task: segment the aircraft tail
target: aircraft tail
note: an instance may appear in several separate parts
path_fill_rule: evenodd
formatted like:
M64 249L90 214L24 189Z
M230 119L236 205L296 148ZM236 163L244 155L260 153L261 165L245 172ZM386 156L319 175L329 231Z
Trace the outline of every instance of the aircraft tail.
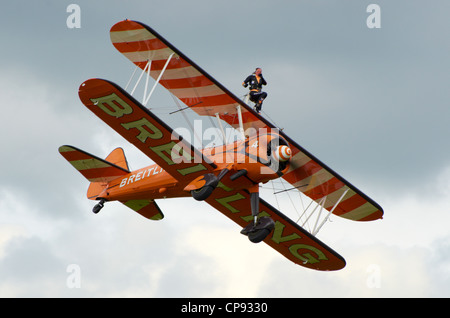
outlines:
M113 180L130 172L128 166L124 153L122 148L117 148L110 153L105 160L104 160L72 146L63 145L59 149L60 154L91 183L89 187L87 195L89 199L95 200L106 188L108 183Z
M126 175L130 173L128 164L124 152L122 148L117 148L110 153L104 160L77 148L65 145L60 147L59 151L62 156L90 182L87 194L88 199L95 200L99 200L103 198L102 194L106 191L109 182L119 177ZM124 205L145 217L152 220L160 220L165 217L159 207L154 200L148 200L137 200L119 201Z

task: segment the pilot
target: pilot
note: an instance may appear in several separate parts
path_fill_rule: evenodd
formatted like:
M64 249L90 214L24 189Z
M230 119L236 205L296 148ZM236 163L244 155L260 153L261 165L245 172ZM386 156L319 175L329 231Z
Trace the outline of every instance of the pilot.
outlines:
M262 68L256 68L255 72L247 77L242 84L244 87L248 87L250 84L249 90L250 88L250 100L255 103L254 109L259 113L260 113L264 99L267 97L267 93L262 91L262 85L267 85L266 80L262 77Z

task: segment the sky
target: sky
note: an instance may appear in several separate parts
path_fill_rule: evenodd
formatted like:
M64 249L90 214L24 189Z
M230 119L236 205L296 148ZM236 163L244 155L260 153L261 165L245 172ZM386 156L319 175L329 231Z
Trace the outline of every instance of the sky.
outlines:
M19 0L5 2L0 13L0 102L2 114L0 137L2 175L0 179L0 297L279 297L296 298L321 297L450 297L450 149L448 139L450 132L450 24L448 20L450 4L447 0L423 1L415 0L375 1L236 1L104 1ZM253 244L239 234L240 228L205 203L188 198L157 201L166 218L158 222L149 221L118 203L107 203L101 213L94 215L91 210L95 203L86 198L88 182L59 155L58 146L69 144L104 158L116 147L123 147L131 168L136 169L152 164L150 160L84 108L78 97L78 86L88 78L101 77L125 86L135 67L110 44L109 30L115 23L127 18L149 25L236 95L243 96L246 92L240 83L257 67L261 67L267 82L268 97L262 106L266 115L302 146L382 206L385 212L383 220L361 223L333 217L317 236L346 259L346 268L336 272L317 272L295 265L264 244ZM378 4L380 28L368 28L367 20L373 12L366 10L370 4ZM70 28L67 21L72 12L67 8L76 3L80 9L80 28Z

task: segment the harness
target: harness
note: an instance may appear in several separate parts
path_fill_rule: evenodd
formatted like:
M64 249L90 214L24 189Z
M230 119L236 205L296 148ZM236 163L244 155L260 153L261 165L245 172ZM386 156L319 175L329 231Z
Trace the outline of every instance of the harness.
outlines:
M265 82L261 76L259 82L258 81L256 75L252 74L253 75L248 76L246 80L245 79L245 83L248 83L250 87L249 86L250 91L253 91L260 92L262 88L263 83Z

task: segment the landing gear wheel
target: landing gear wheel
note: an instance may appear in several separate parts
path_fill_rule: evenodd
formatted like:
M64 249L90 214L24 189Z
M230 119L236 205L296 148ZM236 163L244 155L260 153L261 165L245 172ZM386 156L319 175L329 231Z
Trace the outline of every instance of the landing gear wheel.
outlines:
M217 186L220 180L228 171L228 169L225 169L220 172L219 176L217 176L212 173L208 173L202 176L203 177L199 180L204 180L204 185L200 188L193 190L191 190L191 194L194 199L198 201L201 201L206 200Z
M270 230L266 229L262 229L254 232L250 232L248 235L248 239L252 242L254 243L258 243L262 241L270 234Z
M202 188L195 190L191 190L191 194L194 199L198 201L202 201L206 199L210 196L214 189L214 187L210 186L206 185L208 186L203 186Z
M252 222L244 228L241 232L241 234L246 235L247 235L250 241L254 243L258 243L264 240L271 232L274 228L275 226L275 222L269 217L261 217L256 224L256 225Z
M104 206L104 202L107 200L101 199L99 203L94 206L92 210L93 212L93 213L97 214Z

